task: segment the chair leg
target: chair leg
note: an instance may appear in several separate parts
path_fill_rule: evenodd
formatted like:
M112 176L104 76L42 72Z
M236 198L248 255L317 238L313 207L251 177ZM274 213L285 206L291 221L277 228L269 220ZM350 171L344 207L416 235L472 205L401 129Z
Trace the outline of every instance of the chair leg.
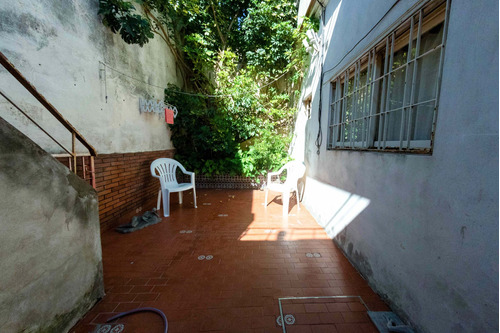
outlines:
M283 211L283 215L286 216L288 216L289 203L290 197L290 192L288 191L282 193Z
M179 193L178 191L179 199L179 204L182 204L183 202L183 198L182 191L180 191Z
M169 193L168 189L164 189L163 192L163 209L164 217L168 217L169 215Z
M298 210L300 210L299 196L298 189L295 189L296 196L297 206Z
M268 200L268 190L266 187L265 192L265 198L264 207L267 208Z
M158 193L157 205L156 210L158 211L160 210L161 194L162 191L160 187L160 189Z
M196 195L196 191L194 186L193 188L193 195L194 199L193 197L194 201L194 208L197 208Z

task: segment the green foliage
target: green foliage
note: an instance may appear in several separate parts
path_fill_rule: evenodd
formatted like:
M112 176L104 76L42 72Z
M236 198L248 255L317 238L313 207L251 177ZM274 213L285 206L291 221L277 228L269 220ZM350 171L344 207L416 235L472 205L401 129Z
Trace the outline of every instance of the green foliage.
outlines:
M217 174L224 173L254 176L279 168L288 160L287 154L296 104L297 90L300 86L305 61L308 55L301 43L307 29L315 24L306 19L302 31L296 28L296 6L294 0L140 0L145 16L141 17L148 23L149 27L135 15L133 4L124 0L100 0L100 13L103 17L103 22L115 33L119 31L126 42L142 45L155 33L160 35L170 47L181 69L190 69L185 71L188 86L191 90L221 96L216 98L180 94L179 88L169 86L165 91L165 101L176 106L179 113L172 128L172 140L177 150L176 157L187 167L203 174Z
M133 5L129 2L118 0L100 0L99 3L100 6L98 14L103 15L103 24L107 26L115 33L119 32L124 41L130 44L139 44L141 47L149 41L149 39L153 38L153 33L149 21L140 15L132 13L135 9Z

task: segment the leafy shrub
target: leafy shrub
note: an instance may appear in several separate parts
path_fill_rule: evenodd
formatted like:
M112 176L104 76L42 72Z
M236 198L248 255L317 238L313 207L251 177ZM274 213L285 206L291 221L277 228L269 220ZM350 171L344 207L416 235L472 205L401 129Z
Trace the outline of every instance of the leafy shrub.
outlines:
M255 176L278 168L288 160L287 154L297 98L307 53L302 45L306 30L315 25L306 19L302 29L295 28L297 11L295 0L186 0L142 0L135 2L141 5L143 15L133 14L135 9L131 2L126 0L99 0L103 23L129 43L143 45L156 34L165 41L173 55L184 80L183 90L196 91L199 95L182 94L179 88L170 85L165 91L165 101L176 106L179 113L172 128L172 140L177 150L176 157L189 168L203 174L242 174L248 176ZM219 96L214 99L206 94Z

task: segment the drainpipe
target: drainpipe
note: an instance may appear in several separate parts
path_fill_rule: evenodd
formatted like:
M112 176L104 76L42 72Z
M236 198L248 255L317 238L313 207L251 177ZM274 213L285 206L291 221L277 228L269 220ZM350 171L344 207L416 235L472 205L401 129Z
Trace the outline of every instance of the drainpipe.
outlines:
M318 119L318 130L317 137L315 143L317 150L317 155L321 154L320 153L320 146L321 148L323 138L322 133L321 119L322 117L322 95L323 77L324 55L325 54L324 49L324 36L325 16L326 8L322 2L318 0L316 0L322 8L321 17L321 28L320 51L320 87L319 96Z

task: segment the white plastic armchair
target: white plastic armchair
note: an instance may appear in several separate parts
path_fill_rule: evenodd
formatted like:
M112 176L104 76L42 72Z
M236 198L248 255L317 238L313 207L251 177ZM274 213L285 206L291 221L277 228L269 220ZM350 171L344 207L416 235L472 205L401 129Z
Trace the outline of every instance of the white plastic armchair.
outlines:
M267 185L265 189L265 202L264 204L267 208L268 200L268 191L282 192L283 211L283 215L288 215L289 202L290 198L290 193L295 191L297 199L297 206L300 210L298 187L297 188L298 181L305 173L306 167L302 162L296 161L292 161L285 164L279 171L275 172L269 172L267 176ZM280 182L280 175L286 170L287 174L286 175L286 181L283 183ZM273 181L273 177L277 177L277 181Z
M152 162L150 169L152 176L159 178L161 187L158 194L157 209L158 211L160 208L160 201L163 192L163 213L165 217L169 216L170 201L169 201L171 192L179 192L179 203L182 204L182 191L193 189L194 208L197 208L196 200L195 179L195 173L186 171L186 169L176 160L168 158L159 158ZM177 183L176 172L178 167L185 174L190 175L191 183Z

